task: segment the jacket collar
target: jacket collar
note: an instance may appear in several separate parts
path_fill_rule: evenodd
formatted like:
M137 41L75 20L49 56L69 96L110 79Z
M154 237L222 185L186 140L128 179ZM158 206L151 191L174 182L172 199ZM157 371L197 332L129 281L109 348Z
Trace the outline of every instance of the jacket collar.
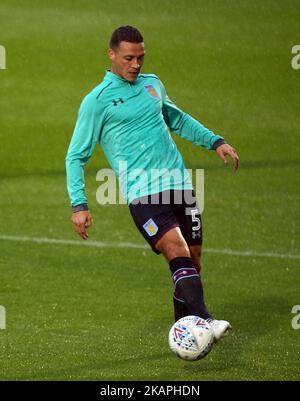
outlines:
M129 84L133 85L136 84L139 77L134 81L132 82L128 81L125 79L113 73L109 70L106 70L105 79L107 79L111 81L115 82L119 84Z

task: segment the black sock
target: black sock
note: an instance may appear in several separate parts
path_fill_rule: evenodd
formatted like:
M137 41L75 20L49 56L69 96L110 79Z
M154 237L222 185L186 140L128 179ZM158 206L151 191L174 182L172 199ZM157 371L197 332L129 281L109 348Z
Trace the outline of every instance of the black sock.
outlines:
M175 322L182 318L182 317L190 315L190 314L184 301L177 298L176 299L175 295L173 296L174 314Z
M205 305L204 300L203 289L200 277L193 265L192 259L187 257L178 257L170 261L170 268L172 275L174 286L174 299L173 297L175 312L175 320L178 316L182 317L188 315L195 315L205 319L212 318Z

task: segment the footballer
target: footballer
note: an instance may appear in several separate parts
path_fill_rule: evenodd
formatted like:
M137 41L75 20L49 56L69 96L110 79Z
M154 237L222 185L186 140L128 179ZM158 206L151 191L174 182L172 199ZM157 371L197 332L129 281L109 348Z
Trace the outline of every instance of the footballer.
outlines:
M202 222L192 184L188 175L184 174L185 166L183 158L170 134L170 131L195 144L209 150L213 150L227 164L227 156L232 158L234 172L238 169L239 159L235 149L225 142L224 138L215 134L179 108L171 101L161 80L154 74L145 74L141 72L146 52L143 37L139 30L131 26L121 26L113 32L109 44L108 54L111 64L101 83L85 96L80 106L77 120L66 158L67 186L72 208L72 222L76 231L85 241L88 237L87 229L92 225L92 218L84 188L84 167L91 156L97 143L101 145L109 163L119 180L120 188L122 184L119 174L119 163L127 162L127 174L139 169L146 173L139 177L139 196L136 191L136 181L127 181L125 197L137 228L156 254L162 254L169 265L174 286L173 300L175 320L187 315L195 315L207 320L213 329L215 341L223 337L231 327L228 321L215 319L205 306L201 275ZM167 173L160 177L160 182L149 185L149 178L154 168ZM171 180L167 172L175 170L183 172Z

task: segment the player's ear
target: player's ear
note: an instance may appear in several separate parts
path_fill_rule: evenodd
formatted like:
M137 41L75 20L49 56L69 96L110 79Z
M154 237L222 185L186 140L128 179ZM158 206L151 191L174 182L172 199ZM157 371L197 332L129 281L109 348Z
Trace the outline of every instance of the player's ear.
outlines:
M112 62L113 61L115 60L115 51L113 49L109 48L108 51L108 56Z

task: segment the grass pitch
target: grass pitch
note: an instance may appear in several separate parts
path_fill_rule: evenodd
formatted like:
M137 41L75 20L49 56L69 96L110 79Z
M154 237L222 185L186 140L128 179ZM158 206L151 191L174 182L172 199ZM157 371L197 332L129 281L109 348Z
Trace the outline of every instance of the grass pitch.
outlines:
M0 189L1 193L0 262L0 304L6 308L6 330L0 330L0 380L299 380L300 331L292 328L292 306L300 304L299 237L299 105L300 71L291 68L291 47L299 42L299 3L295 1L164 1L141 1L133 7L124 1L32 1L2 0L0 6L0 44L6 47L7 70L0 70ZM105 54L110 32L124 23L136 26L144 33L147 55L143 72L155 72L163 81L170 96L176 103L237 148L241 161L239 173L233 174L229 166L224 167L216 155L175 138L189 168L205 168L205 188L203 276L207 303L216 317L230 320L233 326L232 334L213 349L205 359L192 363L179 360L168 350L167 335L173 320L171 278L165 261L147 249L118 248L114 247L100 248L63 243L33 242L32 238L77 240L70 223L70 211L65 186L64 160L80 101L87 92L100 81L109 65ZM134 226L126 206L99 206L96 202L96 170L108 165L99 147L86 168L87 193L95 224L90 231L90 241L102 241L108 244L128 242L139 245L146 245Z

